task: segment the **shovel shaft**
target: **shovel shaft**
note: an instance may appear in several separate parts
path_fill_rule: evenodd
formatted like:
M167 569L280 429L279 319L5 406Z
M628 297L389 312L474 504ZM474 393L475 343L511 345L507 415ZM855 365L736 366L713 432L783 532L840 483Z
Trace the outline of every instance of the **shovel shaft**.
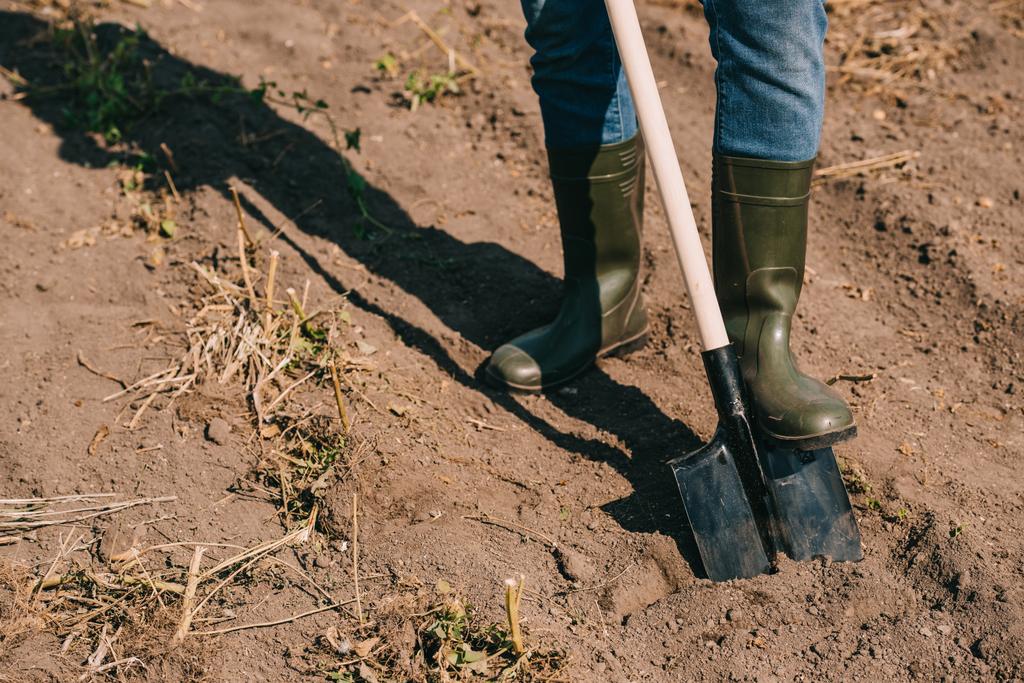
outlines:
M708 351L727 346L729 341L715 294L712 280L701 242L640 26L633 0L605 0L615 39L633 97L645 143L672 236L673 242L696 317L703 350Z

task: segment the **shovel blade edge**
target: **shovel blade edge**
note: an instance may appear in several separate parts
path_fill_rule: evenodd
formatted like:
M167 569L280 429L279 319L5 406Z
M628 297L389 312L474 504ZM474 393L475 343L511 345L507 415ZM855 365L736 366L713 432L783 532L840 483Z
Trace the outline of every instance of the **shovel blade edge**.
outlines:
M833 450L826 448L809 451L800 451L760 443L758 450L775 514L775 533L784 553L797 562L825 556L836 562L858 561L863 558L861 537Z
M770 557L764 546L732 453L719 432L710 443L695 451L672 460L669 464L673 471L706 574L713 581L748 578L767 572L771 569Z

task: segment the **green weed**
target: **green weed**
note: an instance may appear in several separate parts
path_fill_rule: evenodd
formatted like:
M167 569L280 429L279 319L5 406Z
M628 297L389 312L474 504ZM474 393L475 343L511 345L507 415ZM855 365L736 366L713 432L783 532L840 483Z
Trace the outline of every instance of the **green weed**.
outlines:
M416 70L408 75L405 85L406 96L410 102L410 109L415 112L423 102L431 103L446 93L456 94L460 92L456 75L450 72L433 74L425 76L421 75L420 71Z
M383 76L389 78L394 78L398 73L398 61L396 57L390 53L386 53L374 62L374 68Z
M401 617L402 621L414 619L412 629L416 636L413 679L434 683L446 681L475 679L499 681L535 681L546 680L564 670L567 664L564 654L558 651L529 650L519 655L515 654L510 632L505 624L483 623L477 618L471 605L459 598L446 595L418 614ZM367 641L375 644L374 661L381 680L410 680L408 672L401 672L401 662L392 649L391 639L374 637ZM327 672L328 680L342 682L365 681L359 666L350 664ZM360 643L351 648L358 653Z
M313 116L322 116L328 124L341 165L346 190L359 211L360 221L356 226L357 237L367 237L366 224L388 233L392 230L372 215L365 196L367 183L342 154L346 151L360 152L360 130L340 130L323 99L313 97L306 90L287 92L272 81L261 80L255 88L245 88L239 78L230 78L221 83L211 83L188 70L173 87L157 86L141 49L146 34L139 26L131 33L119 35L111 46L104 46L90 17L69 15L69 20L53 29L51 45L61 66L59 82L45 85L20 85L30 98L60 97L65 121L69 127L101 134L108 145L122 142L135 125L161 111L175 98L203 99L215 105L232 96L258 103L268 103L292 109L306 120ZM149 173L155 164L151 155L144 152L136 157Z

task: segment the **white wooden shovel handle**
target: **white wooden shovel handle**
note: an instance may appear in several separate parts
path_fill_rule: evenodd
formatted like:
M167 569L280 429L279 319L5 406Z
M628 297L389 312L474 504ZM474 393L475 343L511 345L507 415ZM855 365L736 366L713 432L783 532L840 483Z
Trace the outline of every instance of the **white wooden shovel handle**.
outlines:
M727 346L729 342L692 210L640 26L633 0L605 0L615 39L633 97L645 143L671 232L675 249L697 320L703 350L708 351Z

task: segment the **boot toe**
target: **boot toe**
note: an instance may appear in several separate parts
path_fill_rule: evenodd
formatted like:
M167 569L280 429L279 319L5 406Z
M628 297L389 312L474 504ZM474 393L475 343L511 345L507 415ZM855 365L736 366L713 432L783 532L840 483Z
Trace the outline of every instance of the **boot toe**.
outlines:
M489 383L499 388L511 388L523 391L539 391L542 387L542 371L538 363L529 355L521 349L511 344L505 344L497 349L489 360L485 370L485 376Z
M786 411L777 419L768 419L766 426L771 435L780 440L794 442L814 443L815 447L832 444L852 437L855 432L855 422L853 416L843 399L830 397L808 402L800 407Z

